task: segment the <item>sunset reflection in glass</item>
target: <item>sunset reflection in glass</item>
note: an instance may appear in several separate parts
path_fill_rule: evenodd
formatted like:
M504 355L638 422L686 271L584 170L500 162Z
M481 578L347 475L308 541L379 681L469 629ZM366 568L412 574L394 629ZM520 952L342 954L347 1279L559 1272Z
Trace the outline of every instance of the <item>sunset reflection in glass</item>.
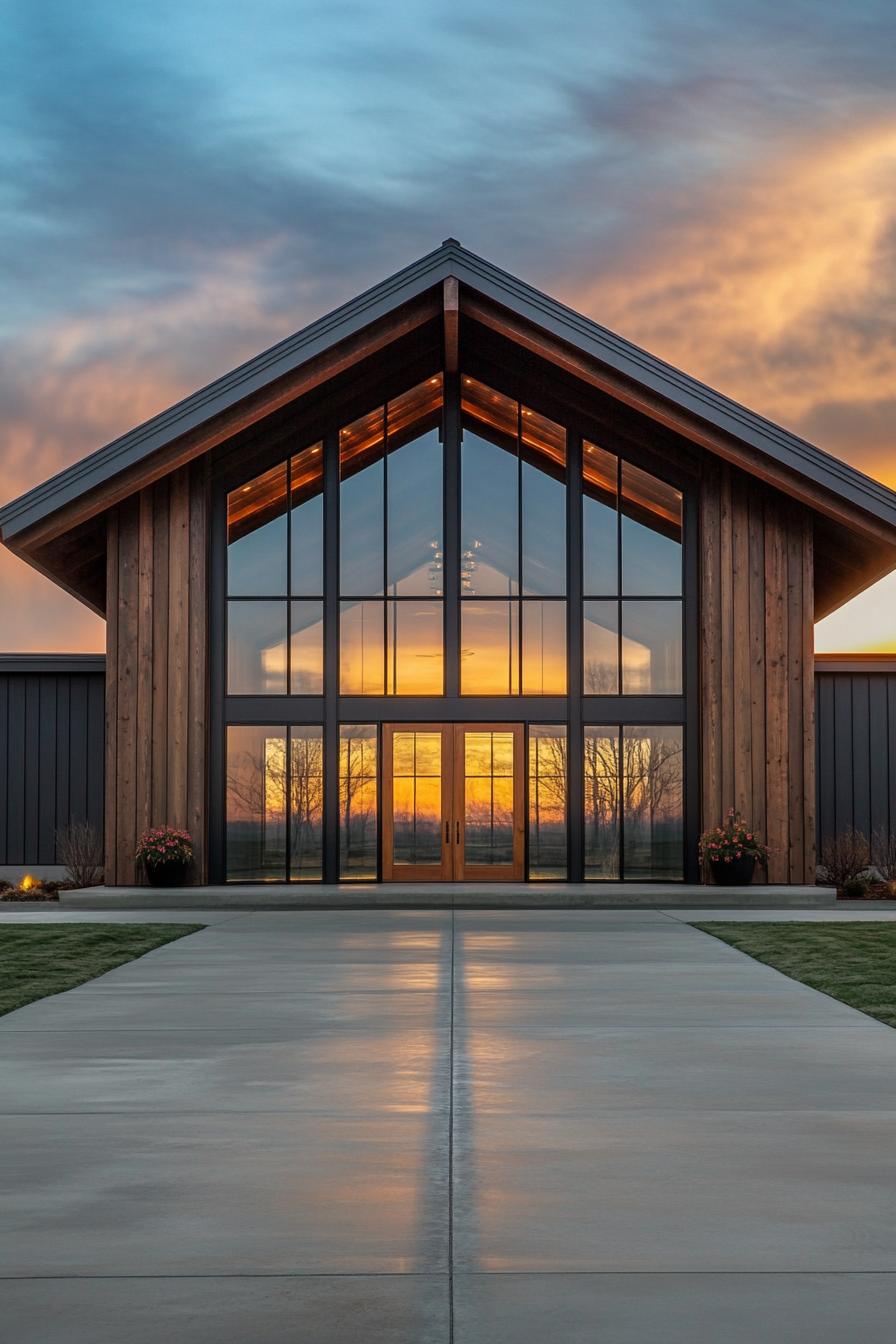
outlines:
M442 858L441 826L442 822L442 731L407 731L395 731L392 740L393 764L393 862L397 865L440 865Z

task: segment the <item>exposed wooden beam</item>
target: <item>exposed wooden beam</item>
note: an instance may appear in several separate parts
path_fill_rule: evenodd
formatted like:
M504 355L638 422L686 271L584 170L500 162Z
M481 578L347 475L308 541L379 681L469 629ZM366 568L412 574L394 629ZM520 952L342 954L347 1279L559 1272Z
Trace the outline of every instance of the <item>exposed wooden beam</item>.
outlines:
M456 374L459 368L459 284L457 278L449 277L443 281L444 366L446 374Z

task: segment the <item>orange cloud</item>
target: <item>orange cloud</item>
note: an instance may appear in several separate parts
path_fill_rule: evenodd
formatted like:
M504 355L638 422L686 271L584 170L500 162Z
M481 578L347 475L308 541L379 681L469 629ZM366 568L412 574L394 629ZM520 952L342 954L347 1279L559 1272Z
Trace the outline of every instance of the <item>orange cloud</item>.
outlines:
M848 134L793 141L745 174L743 166L678 200L660 202L657 215L631 234L627 243L602 260L597 276L584 285L567 275L561 285L567 301L711 385L803 435L889 485L896 487L896 135L891 121ZM818 648L896 650L896 577L892 575L817 627Z
M265 253L232 253L216 259L187 292L37 329L5 354L2 374L4 410L0 439L1 464L0 487L3 502L11 500L174 402L285 334L261 304L258 275ZM0 648L4 651L101 651L104 646L104 624L73 599L9 553L0 548Z
M821 404L875 405L893 398L896 385L896 267L892 240L896 214L896 125L891 123L836 137L796 141L747 172L740 163L730 175L665 206L658 220L649 220L601 265L596 278L584 286L567 276L562 287L569 301L671 362L774 419L797 430ZM861 465L862 445L857 443L852 460ZM896 484L896 461L888 467Z
M661 189L618 244L604 242L585 280L580 256L547 286L601 322L896 487L896 256L896 125L873 121L857 131L789 139L748 168L741 160L702 185ZM195 282L187 289L33 331L4 352L0 391L3 400L1 496L10 499L303 324L317 305L297 282L288 319L269 310L267 277L281 239L264 246L199 257ZM0 648L100 647L102 628L75 603L10 556L0 558ZM819 648L836 638L842 647L896 647L896 591L889 580L818 627Z

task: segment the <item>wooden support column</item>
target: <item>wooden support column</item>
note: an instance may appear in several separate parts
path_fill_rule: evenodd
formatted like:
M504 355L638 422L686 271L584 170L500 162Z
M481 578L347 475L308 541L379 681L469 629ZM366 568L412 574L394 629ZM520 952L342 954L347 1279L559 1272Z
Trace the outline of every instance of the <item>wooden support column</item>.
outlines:
M171 825L190 830L194 845L196 881L206 880L208 668L207 647L207 467L202 462L176 470L169 480L153 484L111 510L108 521L107 574L106 799L105 822L106 882L129 886L140 880L134 856L140 834L149 827Z
M813 538L811 517L807 509L722 462L706 461L701 483L701 642L700 653L703 828L720 824L730 806L739 809L772 849L767 878L774 883L811 883L815 881L813 626ZM766 876L757 870L757 882Z

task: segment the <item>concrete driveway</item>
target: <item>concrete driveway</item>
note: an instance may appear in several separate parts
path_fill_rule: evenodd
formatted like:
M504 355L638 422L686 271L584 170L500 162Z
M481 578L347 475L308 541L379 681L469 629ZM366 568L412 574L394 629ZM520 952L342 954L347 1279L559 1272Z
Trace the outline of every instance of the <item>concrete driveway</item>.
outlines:
M349 1344L546 1344L717 1344L862 1344L890 1337L896 1300L896 1032L779 975L660 911L339 912L207 914L208 928L80 988L0 1018L0 1150L3 1154L0 1320L10 1344Z

